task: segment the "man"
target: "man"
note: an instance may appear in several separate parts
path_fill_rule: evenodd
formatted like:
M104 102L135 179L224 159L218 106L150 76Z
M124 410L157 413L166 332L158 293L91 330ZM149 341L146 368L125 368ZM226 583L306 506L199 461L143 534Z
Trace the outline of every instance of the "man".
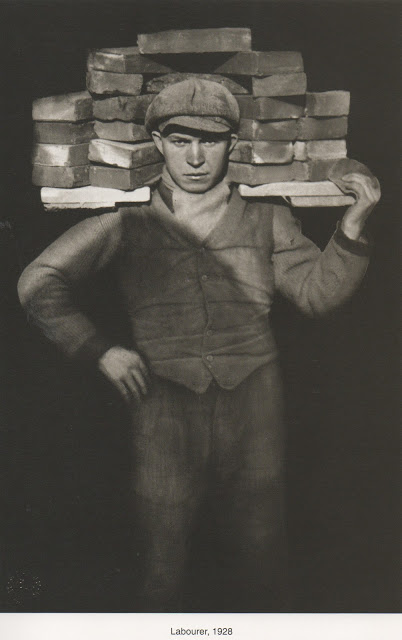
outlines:
M72 357L92 359L128 402L133 428L133 513L146 541L141 611L179 611L186 570L188 544L202 505L210 503L210 525L221 545L218 572L223 576L221 610L280 611L286 607L286 555L283 494L284 438L281 385L276 348L269 323L269 310L276 288L311 316L328 312L348 299L359 285L367 268L369 247L363 233L365 221L380 196L378 183L363 174L351 174L337 180L340 187L356 194L356 202L347 211L323 253L303 235L288 207L268 202L247 204L226 177L229 154L236 143L239 110L236 100L224 87L210 81L190 79L163 90L149 106L145 123L166 162L161 180L153 191L150 204L124 208L83 221L65 233L28 266L19 282L20 301L45 334ZM74 286L113 262L116 267L132 328L132 349L111 344L74 304Z

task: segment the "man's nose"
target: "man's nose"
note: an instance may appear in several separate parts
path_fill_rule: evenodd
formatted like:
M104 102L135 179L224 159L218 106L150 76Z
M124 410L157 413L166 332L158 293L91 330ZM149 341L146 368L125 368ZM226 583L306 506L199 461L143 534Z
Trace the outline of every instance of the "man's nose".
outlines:
M205 158L202 146L198 141L193 141L189 146L187 156L187 163L194 167L199 167L205 162Z

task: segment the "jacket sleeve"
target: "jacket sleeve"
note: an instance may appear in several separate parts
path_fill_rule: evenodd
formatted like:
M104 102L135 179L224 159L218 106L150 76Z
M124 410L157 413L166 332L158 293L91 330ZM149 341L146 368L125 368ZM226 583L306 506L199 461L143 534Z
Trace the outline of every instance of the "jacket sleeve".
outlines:
M300 224L287 206L274 206L273 231L274 244L273 259L276 288L287 298L291 300L305 314L311 316L322 315L341 305L349 299L361 283L368 265L370 244L364 237L357 241L349 239L338 226L336 231L322 252L315 244L301 233Z
M47 248L23 272L18 283L18 292L21 303L33 323L37 325L48 338L55 343L69 356L92 360L98 359L111 345L90 320L78 308L74 299L74 288L78 283L95 274L107 265L117 252L121 244L121 221L119 211L84 220L67 231Z

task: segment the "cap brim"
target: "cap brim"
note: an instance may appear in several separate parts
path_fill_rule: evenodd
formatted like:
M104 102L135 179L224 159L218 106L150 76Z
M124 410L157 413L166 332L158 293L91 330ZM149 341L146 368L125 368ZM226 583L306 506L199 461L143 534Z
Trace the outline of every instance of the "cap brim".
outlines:
M175 125L199 131L203 131L215 133L225 133L231 131L232 128L228 122L217 118L197 116L174 116L158 124L158 128L161 133L168 126Z

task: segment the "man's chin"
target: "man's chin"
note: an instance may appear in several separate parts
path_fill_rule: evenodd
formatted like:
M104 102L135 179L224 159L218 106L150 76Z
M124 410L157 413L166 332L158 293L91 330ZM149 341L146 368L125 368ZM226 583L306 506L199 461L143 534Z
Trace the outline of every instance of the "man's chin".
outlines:
M205 193L210 189L209 185L208 187L200 185L187 185L182 187L183 189L184 190L190 193L196 193L200 194Z
M186 177L181 180L179 186L184 190L190 193L197 193L201 194L206 192L215 186L216 182L213 183L208 176L198 178Z

